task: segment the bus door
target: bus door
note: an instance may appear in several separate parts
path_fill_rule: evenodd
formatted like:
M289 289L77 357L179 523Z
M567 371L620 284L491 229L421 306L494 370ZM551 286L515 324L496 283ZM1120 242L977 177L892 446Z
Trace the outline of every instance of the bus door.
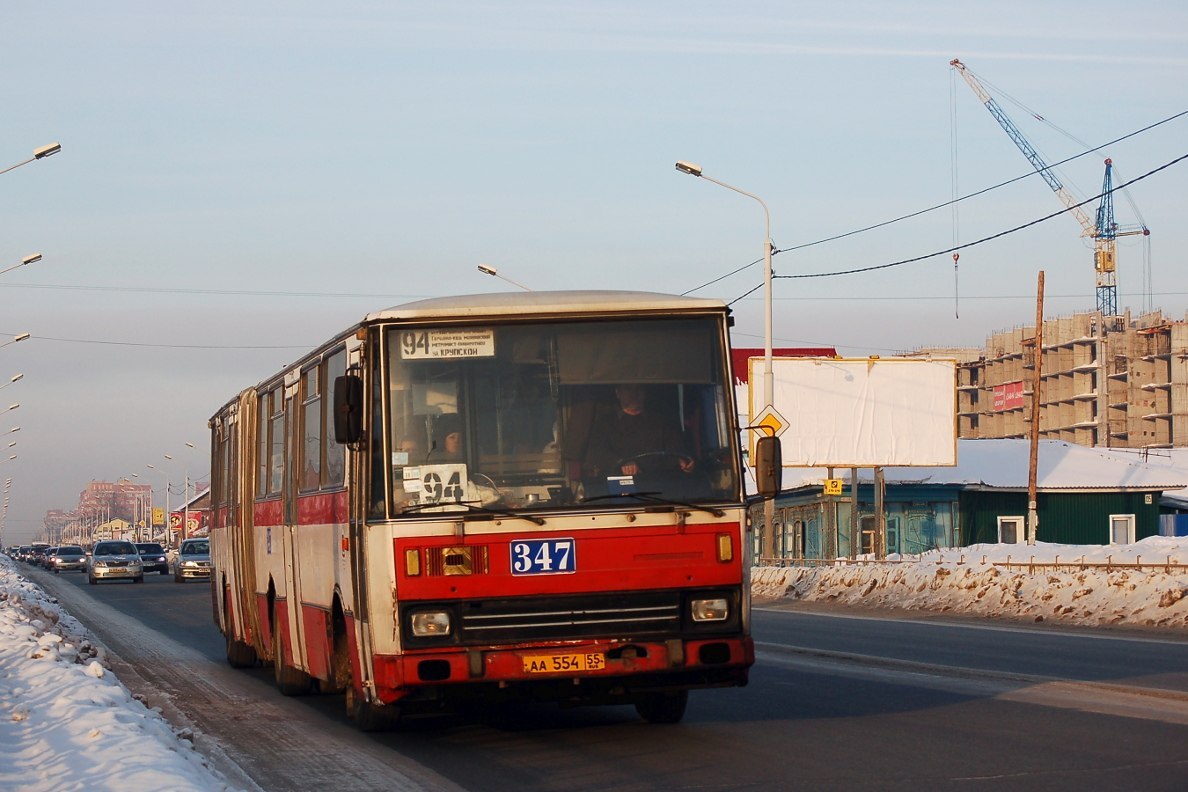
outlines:
M302 594L300 586L298 505L297 498L298 467L297 450L301 447L300 438L296 435L300 430L298 388L299 378L286 376L284 392L284 422L285 462L282 486L283 524L281 528L284 576L289 607L287 619L292 648L293 666L303 669L308 668L302 613Z
M370 475L371 465L375 463L368 449L385 448L381 398L375 391L376 374L365 365L366 347L356 338L347 343L346 365L342 372L364 378L363 432L372 439L367 442L345 447L345 483L348 496L347 526L345 535L347 552L345 572L349 583L349 602L347 609L353 624L354 660L358 665L351 669L355 683L366 691L374 691L372 654L373 646L370 625L367 574L367 545L370 504L379 494L370 491L373 480ZM328 383L334 383L339 369L328 370ZM374 349L378 343L373 330L368 341Z

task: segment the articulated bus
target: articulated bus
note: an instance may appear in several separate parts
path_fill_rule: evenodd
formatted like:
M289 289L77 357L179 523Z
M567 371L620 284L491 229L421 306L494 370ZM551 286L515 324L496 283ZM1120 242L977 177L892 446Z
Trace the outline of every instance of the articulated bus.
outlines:
M720 301L624 291L563 291L479 295L421 300L375 313L224 405L212 418L212 589L214 612L232 666L271 665L282 694L345 693L347 713L362 730L385 728L397 715L441 711L514 697L574 704L630 704L648 722L673 723L682 719L690 689L745 685L755 656L749 626L750 538L728 340L729 310Z

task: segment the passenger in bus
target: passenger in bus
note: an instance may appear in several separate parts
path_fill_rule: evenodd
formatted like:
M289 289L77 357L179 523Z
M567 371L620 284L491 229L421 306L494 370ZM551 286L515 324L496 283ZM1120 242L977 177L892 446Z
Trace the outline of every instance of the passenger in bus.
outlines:
M415 417L407 423L398 422L395 427L393 450L398 454L392 462L396 465L418 465L424 463L426 454L425 447L426 431L423 417Z
M647 388L638 384L622 384L615 387L617 409L596 417L591 431L587 454L586 473L590 476L604 479L608 476L634 476L641 473L692 472L695 464L677 422L649 409Z
M433 444L425 461L432 463L446 463L463 461L462 425L461 417L456 413L446 413L437 417L434 423L434 439Z

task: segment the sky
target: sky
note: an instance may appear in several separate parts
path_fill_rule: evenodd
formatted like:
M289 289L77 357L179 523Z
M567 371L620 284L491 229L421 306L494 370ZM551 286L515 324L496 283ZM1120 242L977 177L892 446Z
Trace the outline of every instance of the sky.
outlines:
M209 473L206 420L238 393L374 310L429 296L515 289L476 270L480 262L533 289L616 288L695 294L733 303L737 346L763 346L763 212L757 201L674 170L676 160L697 162L707 175L759 197L768 208L774 245L773 336L777 346L835 346L843 356L887 355L924 346L980 346L991 332L1032 322L1038 272L1043 269L1048 316L1095 308L1091 250L1068 214L962 249L956 273L950 253L853 275L810 277L922 257L1024 226L1064 208L949 64L960 57L1050 164L1129 135L1128 139L1062 165L1059 177L1080 200L1099 193L1106 155L1116 163L1115 184L1145 176L1114 199L1119 224L1150 227L1151 236L1119 242L1119 306L1137 312L1153 306L1180 320L1188 307L1187 229L1179 215L1188 161L1145 175L1187 154L1188 106L1188 8L1177 2L1002 2L809 3L805 2L461 2L445 5L374 2L113 2L94 7L5 7L0 171L56 140L62 152L0 175L0 270L38 251L43 261L0 275L0 341L28 331L30 339L0 348L0 385L24 373L0 393L0 435L17 425L15 460L0 452L0 479L13 478L2 542L31 541L47 508L71 509L88 482L136 475L156 487ZM952 206L948 202L1032 174Z
M98 777L111 789L148 788L223 790L235 788L192 747L200 735L188 727L172 728L156 708L150 709L133 696L112 671L109 656L78 621L20 573L20 564L0 555L0 657L5 673L0 680L0 787L33 791L92 789ZM1037 545L978 545L900 559L903 563L809 568L756 568L751 575L755 597L837 601L877 608L888 606L1061 624L1140 626L1181 632L1188 623L1188 589L1181 574L1156 570L1107 570L1094 567L1102 563L1188 563L1188 537L1152 537L1130 545L1111 546ZM1082 558L1089 567L1048 569L1033 575L1000 564L1023 561L1068 563ZM70 756L69 762L50 758Z

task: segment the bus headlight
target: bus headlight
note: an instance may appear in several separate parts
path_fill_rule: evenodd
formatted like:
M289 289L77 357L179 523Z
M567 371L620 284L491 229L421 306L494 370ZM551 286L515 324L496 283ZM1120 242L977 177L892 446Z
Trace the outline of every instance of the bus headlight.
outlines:
M413 635L419 638L428 638L446 635L450 634L451 624L450 614L445 611L426 611L412 614L411 623Z
M691 615L694 622L710 622L725 621L729 614L728 602L726 598L709 598L705 599L691 599Z

